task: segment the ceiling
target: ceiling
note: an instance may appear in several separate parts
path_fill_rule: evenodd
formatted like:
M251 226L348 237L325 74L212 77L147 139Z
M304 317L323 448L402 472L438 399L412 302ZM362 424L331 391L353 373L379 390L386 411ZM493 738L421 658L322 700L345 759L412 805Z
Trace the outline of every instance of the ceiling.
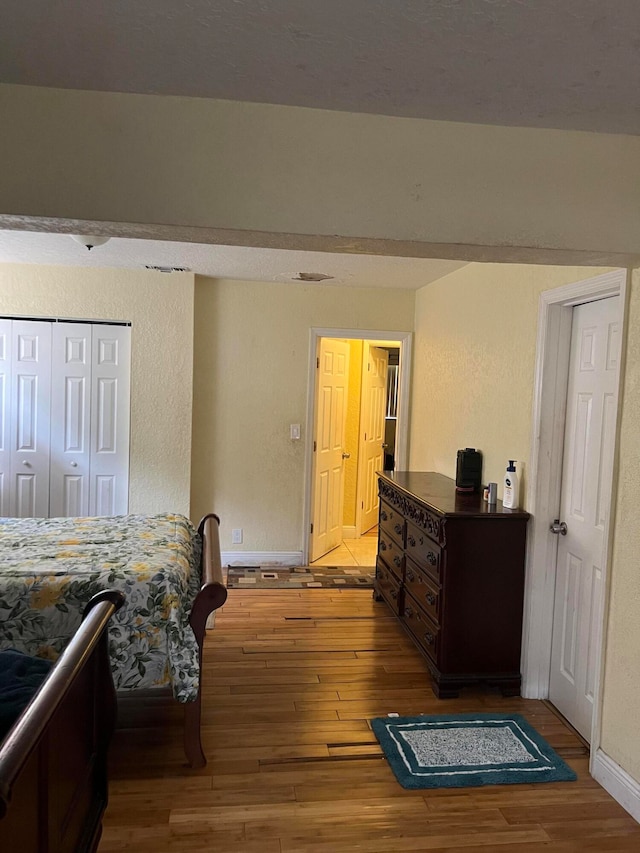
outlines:
M417 289L465 265L460 262L428 259L286 250L121 238L113 237L104 245L88 250L69 235L20 231L0 231L0 263L31 263L53 265L142 269L147 265L185 267L195 273L216 278L301 283L295 279L301 273L320 273L334 278L312 285L316 287L338 285L360 287L391 287Z
M135 0L68 0L64 3L47 0L2 0L0 11L0 82L94 90L208 97L443 120L640 134L640 61L640 3L636 0L258 0Z
M0 82L92 90L219 98L443 120L640 134L640 2L635 0L347 0L135 0L68 0L64 4L40 0L2 0L0 7ZM141 268L148 264L186 267L205 276L288 282L301 272L320 273L334 277L323 285L402 287L416 289L462 266L461 262L349 254L337 254L116 238L90 252L64 235L0 230L0 262Z

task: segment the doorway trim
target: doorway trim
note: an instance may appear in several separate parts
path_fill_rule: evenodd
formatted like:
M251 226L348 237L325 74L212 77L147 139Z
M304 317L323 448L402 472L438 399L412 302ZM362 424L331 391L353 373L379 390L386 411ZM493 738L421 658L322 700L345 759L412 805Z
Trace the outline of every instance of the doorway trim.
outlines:
M412 359L412 348L413 332L403 331L347 329L312 327L310 333L307 397L306 438L305 458L302 544L303 564L307 564L309 555L309 532L311 520L313 449L313 439L312 432L315 421L315 392L317 347L320 338L389 342L397 343L400 350L399 360L398 417L396 439L396 469L401 470L406 469L408 461L409 411L410 378Z
M603 653L610 593L609 570L617 479L620 414L622 396L620 392L624 372L629 270L621 269L545 292L540 294L532 420L532 442L529 466L530 475L527 491L527 508L531 514L527 546L522 659L522 695L527 698L545 699L549 692L557 538L549 534L549 521L557 516L560 498L572 314L575 305L620 295L621 349L617 380L618 401L611 489L611 505L605 535L607 559L603 568L603 591L602 612L598 615L601 631L597 652L594 711L591 746L592 763L599 747Z

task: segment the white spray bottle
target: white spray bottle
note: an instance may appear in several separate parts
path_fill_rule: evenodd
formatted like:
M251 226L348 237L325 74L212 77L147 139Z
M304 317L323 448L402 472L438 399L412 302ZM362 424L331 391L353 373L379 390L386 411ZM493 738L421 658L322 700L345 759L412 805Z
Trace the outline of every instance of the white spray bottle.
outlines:
M503 505L506 508L517 508L519 497L518 479L514 460L510 460L506 470L504 482Z

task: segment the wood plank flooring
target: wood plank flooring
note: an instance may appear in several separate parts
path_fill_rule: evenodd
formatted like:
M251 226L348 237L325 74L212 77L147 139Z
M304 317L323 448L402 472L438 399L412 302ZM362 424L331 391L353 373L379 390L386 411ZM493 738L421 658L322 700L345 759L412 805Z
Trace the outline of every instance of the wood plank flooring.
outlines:
M203 742L210 763L195 773L183 765L181 709L170 700L131 700L121 703L121 722L112 747L110 797L99 851L255 853L376 853L402 851L474 853L566 853L640 850L640 826L588 775L588 757L582 743L543 702L511 698L483 690L464 692L458 700L435 699L424 662L383 604L374 603L369 590L233 590L208 637L205 657ZM522 713L578 773L578 782L406 792L397 784L369 727L368 719L394 712L402 715L490 710Z

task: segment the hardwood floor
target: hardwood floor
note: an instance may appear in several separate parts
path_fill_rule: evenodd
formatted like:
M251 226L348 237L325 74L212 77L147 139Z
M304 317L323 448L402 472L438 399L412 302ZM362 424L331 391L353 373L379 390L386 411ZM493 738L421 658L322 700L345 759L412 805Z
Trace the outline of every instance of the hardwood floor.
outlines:
M369 590L232 591L207 640L205 660L203 741L210 764L196 773L183 766L180 708L172 702L122 703L121 724L113 743L110 795L99 852L130 850L145 853L220 851L226 853L312 853L421 851L527 853L576 853L580 851L639 851L640 827L588 774L588 758L581 742L544 703L480 691L467 691L457 700L438 701L431 692L425 663L383 604L374 604ZM397 784L367 723L369 718L395 712L402 715L476 710L515 711L523 714L579 774L578 782L408 792Z

